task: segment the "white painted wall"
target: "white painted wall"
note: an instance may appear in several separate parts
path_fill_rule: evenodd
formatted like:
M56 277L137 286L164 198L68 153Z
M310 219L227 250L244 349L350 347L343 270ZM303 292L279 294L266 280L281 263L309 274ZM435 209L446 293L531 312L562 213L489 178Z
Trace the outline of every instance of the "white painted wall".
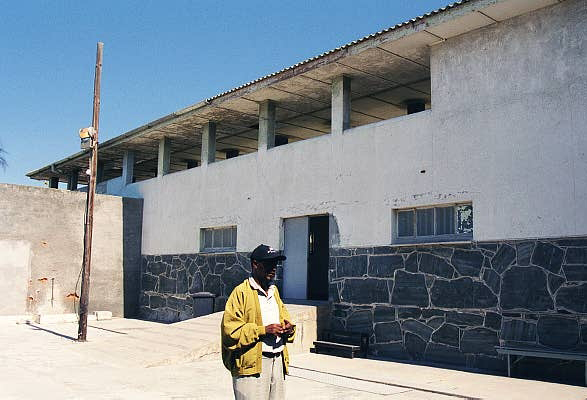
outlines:
M587 32L587 2L569 1L449 40L431 49L432 110L352 129L339 136L323 136L130 185L123 190L123 194L144 197L143 254L198 252L200 227L238 225L237 251L248 251L261 242L280 247L280 219L312 214L331 213L339 234L334 246L381 245L391 243L392 208L465 201L474 203L474 240L587 235L587 116L585 102L587 95L586 53L584 39Z
M452 40L435 49L431 54L434 125L438 130L434 133L435 191L472 190L480 193L479 199L475 206L475 238L482 239L581 235L587 233L587 115L586 111L587 85L587 51L584 43L587 32L587 2L570 0L558 5L534 12Z
M96 185L96 193L103 194L116 193L121 193L124 189L124 182L122 181L122 177L118 177L105 181L101 182Z
M0 315L22 315L26 314L26 308L28 285L31 273L31 246L30 242L23 240L4 240L0 239L0 293L2 293L3 300L0 304Z

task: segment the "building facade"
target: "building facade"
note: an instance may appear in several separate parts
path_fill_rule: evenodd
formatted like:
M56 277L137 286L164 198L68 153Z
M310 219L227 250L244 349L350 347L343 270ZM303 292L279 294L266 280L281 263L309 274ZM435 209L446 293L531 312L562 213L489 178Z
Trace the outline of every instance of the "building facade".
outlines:
M120 161L119 175L101 184L109 194L143 198L141 312L145 318L170 321L191 317L191 293L208 291L220 296L215 305L219 311L233 287L250 273L246 254L261 242L284 250L288 258L279 276L284 298L330 302L332 328L369 333L372 354L399 359L431 361L502 372L507 366L493 348L506 340L566 349L587 344L587 165L586 61L587 5L584 1L472 1L465 1L392 28L231 91L126 134L106 145L106 154ZM193 112L201 119L191 128L197 137L192 163L179 170L183 150L172 147L174 122ZM157 155L139 162L143 166L152 161L152 179L144 170L139 174L136 154L128 149L149 137ZM220 133L222 125L249 128L255 135L237 134ZM62 162L63 169L86 156L81 155ZM47 179L40 169L30 176ZM221 150L233 137L232 148ZM187 135L177 126L175 135Z

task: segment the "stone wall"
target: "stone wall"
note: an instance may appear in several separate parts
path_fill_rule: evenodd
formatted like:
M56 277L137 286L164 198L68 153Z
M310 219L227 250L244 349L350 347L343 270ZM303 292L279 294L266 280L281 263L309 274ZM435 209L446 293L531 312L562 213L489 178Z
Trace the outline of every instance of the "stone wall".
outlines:
M247 251L221 254L205 253L166 255L144 255L142 260L141 275L140 313L141 317L149 320L165 322L174 322L194 317L194 302L191 295L200 292L209 292L216 295L214 311L222 311L228 297L234 288L250 275L250 262ZM278 266L276 281L277 287L281 286L282 269Z
M502 372L508 368L505 359L497 355L494 346L507 342L524 343L562 349L569 349L587 345L587 238L524 240L426 246L391 246L331 249L329 272L332 328L370 333L371 354L396 359L435 362Z
M587 345L587 237L579 238L478 242L467 244L438 244L430 246L387 246L331 249L329 273L331 309L330 328L365 332L370 335L370 353L374 355L393 359L432 362L505 373L508 364L495 351L494 346L507 342L524 343L562 349L569 349ZM144 255L141 270L140 316L153 321L172 322L192 318L194 312L191 294L204 291L216 293L215 311L221 311L231 290L251 273L248 253L237 252L225 254ZM277 274L280 287L282 272L280 267Z

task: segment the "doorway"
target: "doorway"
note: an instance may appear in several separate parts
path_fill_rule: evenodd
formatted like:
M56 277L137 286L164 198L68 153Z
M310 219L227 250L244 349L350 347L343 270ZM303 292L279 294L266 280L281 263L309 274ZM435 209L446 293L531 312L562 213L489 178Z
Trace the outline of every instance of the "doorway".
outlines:
M287 258L284 263L283 278L284 297L290 299L313 300L328 300L328 274L329 252L329 215L320 215L316 216L309 216L284 219L284 251Z

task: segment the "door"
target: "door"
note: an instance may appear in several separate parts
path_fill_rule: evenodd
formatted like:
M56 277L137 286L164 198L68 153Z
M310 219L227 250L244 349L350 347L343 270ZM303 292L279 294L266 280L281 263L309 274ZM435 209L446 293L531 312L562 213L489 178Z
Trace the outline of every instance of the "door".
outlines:
M283 297L289 299L307 299L307 272L308 250L308 233L309 225L308 217L299 217L297 218L289 218L284 220L284 255L288 258L284 261L283 272Z
M308 247L308 265L307 298L311 300L328 300L328 275L329 253L329 217L327 216L313 216L309 217Z
M283 285L284 297L288 299L315 300L328 300L328 273L329 251L329 216L316 216L289 218L284 220L284 253L287 258L284 262L283 275Z

